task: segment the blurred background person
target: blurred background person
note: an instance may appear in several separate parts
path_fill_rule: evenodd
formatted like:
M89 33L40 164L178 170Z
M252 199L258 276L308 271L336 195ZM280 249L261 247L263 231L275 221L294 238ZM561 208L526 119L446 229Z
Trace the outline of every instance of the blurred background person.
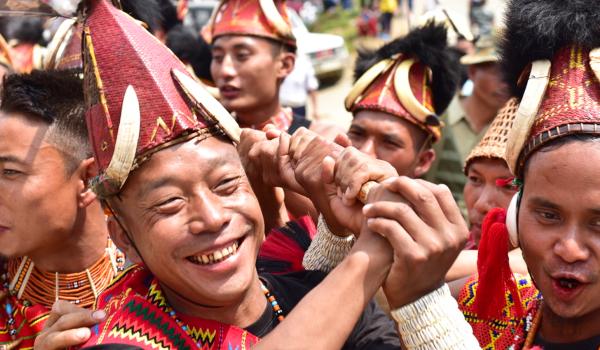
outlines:
M459 62L466 67L469 80L463 84L463 89L455 97L448 108L443 118L445 125L443 137L436 147L436 151L439 156L426 177L428 181L445 184L449 186L458 203L466 214L466 209L463 196L463 191L466 181L463 171L463 167L467 157L483 136L501 107L505 104L509 97L506 84L502 81L498 63L498 57L492 40L481 39L478 43L474 54L462 56ZM467 84L472 84L472 88L464 89Z
M295 64L293 70L284 80L280 88L279 95L281 105L292 108L293 114L305 118L307 117L307 102L310 100L311 119L315 120L319 118L318 114L317 91L319 83L315 75L315 71L309 57L299 49L296 58Z

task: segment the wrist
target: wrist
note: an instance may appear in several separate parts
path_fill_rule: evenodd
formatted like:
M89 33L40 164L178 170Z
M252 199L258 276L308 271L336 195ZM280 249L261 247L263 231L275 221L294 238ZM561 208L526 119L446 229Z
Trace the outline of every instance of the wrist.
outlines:
M433 348L446 349L481 349L474 335L471 328L464 318L458 307L456 300L451 295L447 284L439 288L412 303L391 311L392 318L397 322L398 329L407 349L429 349Z
M425 296L430 294L434 292L443 286L443 281L433 287L419 291L414 292L405 294L394 292L396 291L391 291L384 285L383 289L387 300L389 304L391 309L401 308L402 306L410 304L419 300ZM406 291L406 287L401 290Z

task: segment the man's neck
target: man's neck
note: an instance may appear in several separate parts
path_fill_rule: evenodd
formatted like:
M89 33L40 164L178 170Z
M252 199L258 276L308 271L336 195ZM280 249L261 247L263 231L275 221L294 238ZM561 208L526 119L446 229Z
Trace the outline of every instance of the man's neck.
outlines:
M497 114L497 110L491 106L485 103L486 102L475 94L470 95L472 96L467 97L461 101L462 106L466 115L467 120L475 133L478 134L488 125L489 125Z
M271 103L266 105L263 105L258 108L250 110L239 111L235 111L237 119L242 126L248 126L259 125L265 122L278 113L280 113L282 109L281 105L279 104L279 100L276 100Z
M238 301L221 306L207 306L196 303L184 297L168 288L162 285L165 296L172 308L176 311L191 316L218 321L229 325L233 325L242 328L246 328L256 322L264 312L267 305L267 301L261 287L261 283L257 275L250 287Z
M61 241L59 246L51 246L47 247L43 250L35 252L29 255L38 269L49 272L68 273L80 272L90 267L104 255L107 246L108 232L104 214L99 203L94 203L83 209L79 209L80 212L72 229L66 236L65 240Z
M539 312L543 312L540 327L539 334L546 342L561 343L569 343L588 339L600 335L600 310L596 310L588 314L578 318L572 319L566 319L556 315L545 303Z

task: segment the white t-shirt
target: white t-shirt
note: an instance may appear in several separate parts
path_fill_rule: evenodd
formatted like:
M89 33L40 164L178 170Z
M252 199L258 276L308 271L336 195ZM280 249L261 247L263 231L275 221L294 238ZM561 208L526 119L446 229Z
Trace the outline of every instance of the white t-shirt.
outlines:
M308 92L316 90L318 87L318 81L315 76L315 72L309 57L305 54L299 53L297 56L294 68L281 85L279 95L281 105L289 107L300 107L306 105L308 97Z

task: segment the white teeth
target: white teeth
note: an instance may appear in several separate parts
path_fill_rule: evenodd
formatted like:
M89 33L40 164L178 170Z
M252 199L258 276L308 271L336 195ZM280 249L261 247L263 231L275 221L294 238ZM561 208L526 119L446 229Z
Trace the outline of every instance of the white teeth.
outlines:
M214 253L205 254L194 256L188 258L191 262L202 265L206 265L211 264L225 260L237 252L238 246L237 240L231 246L212 252Z
M220 251L217 251L213 253L215 260L220 260L223 256Z

